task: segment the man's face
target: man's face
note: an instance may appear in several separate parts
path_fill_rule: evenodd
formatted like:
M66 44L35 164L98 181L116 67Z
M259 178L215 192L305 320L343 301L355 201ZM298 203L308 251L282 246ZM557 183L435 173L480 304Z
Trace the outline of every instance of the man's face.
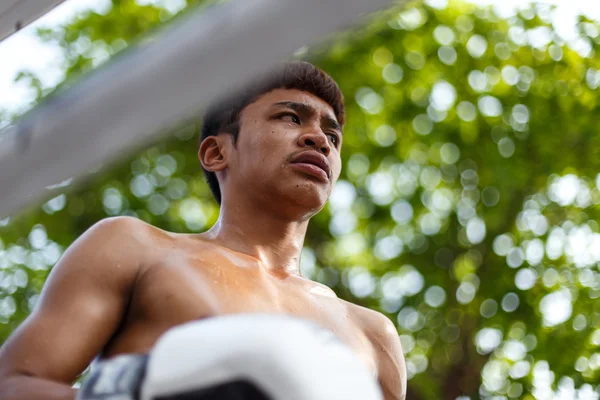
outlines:
M298 90L277 89L262 96L245 108L240 115L240 131L236 145L228 158L228 169L227 176L228 184L243 186L243 193L262 196L265 200L278 202L277 206L288 206L295 210L306 209L305 216L311 216L324 206L341 171L340 153L342 141L342 130L331 107L323 100L309 93Z

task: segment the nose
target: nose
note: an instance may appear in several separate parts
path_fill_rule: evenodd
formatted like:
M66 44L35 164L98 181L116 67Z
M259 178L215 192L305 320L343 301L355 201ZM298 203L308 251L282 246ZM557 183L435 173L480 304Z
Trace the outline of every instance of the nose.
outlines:
M312 129L303 133L299 138L299 145L302 147L312 147L319 152L326 156L328 156L331 150L330 144L326 135L322 131Z

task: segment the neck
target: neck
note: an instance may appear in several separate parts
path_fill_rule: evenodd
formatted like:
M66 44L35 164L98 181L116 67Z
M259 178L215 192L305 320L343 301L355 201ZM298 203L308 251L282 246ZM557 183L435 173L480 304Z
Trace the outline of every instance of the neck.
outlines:
M248 201L232 203L223 199L218 220L204 235L218 244L235 251L246 254L259 260L261 266L270 272L300 275L300 256L308 224L308 219L301 218L294 220L285 217L275 211L270 212L268 207L260 207Z

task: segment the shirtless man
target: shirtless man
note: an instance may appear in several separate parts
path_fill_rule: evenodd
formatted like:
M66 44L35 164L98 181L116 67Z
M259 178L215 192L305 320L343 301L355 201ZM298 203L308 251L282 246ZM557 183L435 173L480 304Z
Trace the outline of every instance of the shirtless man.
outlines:
M342 169L340 156L344 118L343 98L336 83L326 74L309 63L286 63L227 100L212 107L205 116L199 158L212 190L221 206L218 222L203 234L179 234L164 231L133 218L119 217L103 220L92 227L67 250L50 274L35 310L0 349L0 399L74 399L78 393L71 385L98 354L108 364L116 355L149 353L166 331L191 321L218 321L235 315L248 318L255 314L289 315L312 322L333 332L377 380L385 400L404 400L406 389L406 374L403 354L394 324L382 314L341 300L327 287L302 277L299 268L300 255L309 221L325 204ZM284 337L254 316L270 341L290 340L289 349L300 348L294 338ZM236 328L223 324L221 330L229 335L233 329L240 338L226 343L241 342L254 324L242 324ZM306 363L323 356L321 363L330 362L326 351L317 351L313 354L295 354L287 357L306 357ZM184 368L173 351L163 350L161 362ZM165 346L187 346L193 351L183 333ZM79 398L107 399L111 396L86 397L80 394ZM199 340L199 346L213 339Z

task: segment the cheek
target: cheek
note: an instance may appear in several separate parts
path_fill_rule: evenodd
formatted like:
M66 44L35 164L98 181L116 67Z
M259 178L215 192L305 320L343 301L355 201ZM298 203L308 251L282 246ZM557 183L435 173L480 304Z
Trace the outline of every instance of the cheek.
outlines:
M342 168L342 162L340 157L339 154L333 163L332 161L332 168L334 169L335 173L334 175L336 180L340 177Z
M290 145L292 138L289 131L288 131L282 126L274 126L270 124L263 124L254 131L253 141L252 145L254 146L263 152L269 152L273 155L272 151L285 151Z
M242 164L244 169L268 168L269 169L281 167L290 151L289 144L285 140L285 134L275 127L263 125L258 127L258 124L242 133L247 135L241 143L238 149Z
M250 121L244 125L244 129L240 133L241 138L240 145L238 150L242 153L251 153L253 154L259 152L264 146L264 141L263 134L265 127L258 122L260 121Z

